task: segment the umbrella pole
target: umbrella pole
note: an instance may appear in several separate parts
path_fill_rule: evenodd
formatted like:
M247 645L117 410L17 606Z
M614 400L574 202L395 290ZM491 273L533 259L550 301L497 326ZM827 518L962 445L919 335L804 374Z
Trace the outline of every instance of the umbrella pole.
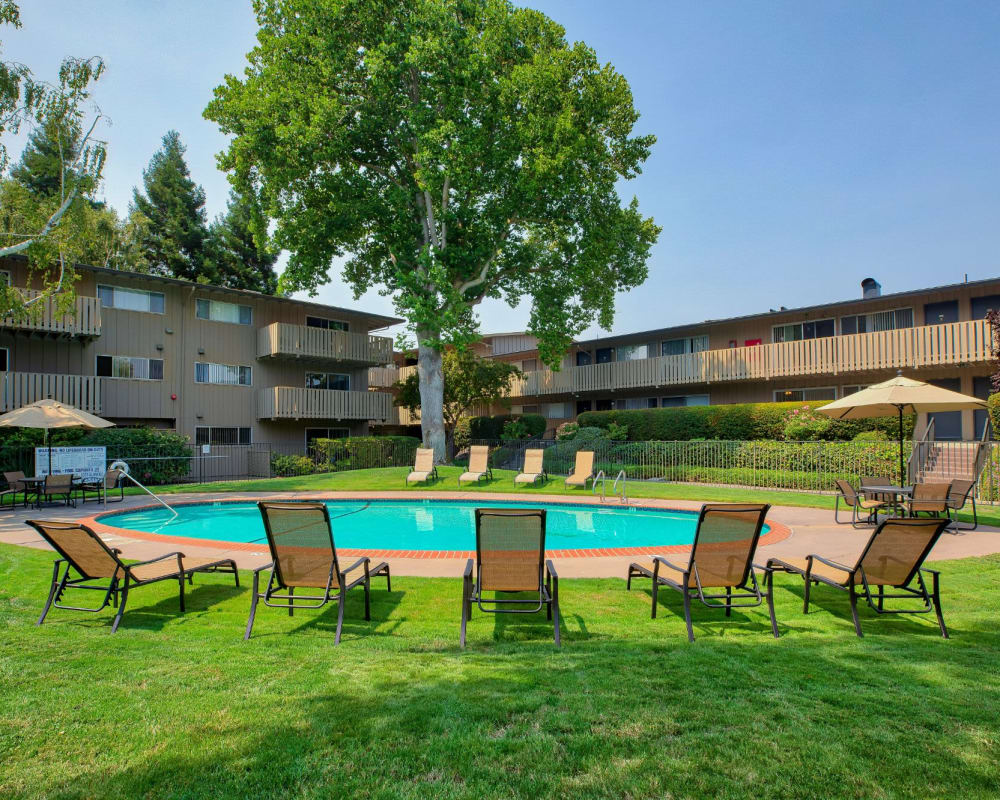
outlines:
M900 487L905 485L904 469L903 434L903 413L902 406L898 406L898 413L899 439L899 451Z
M52 449L50 437L50 431L47 429L45 429L45 440L48 450L48 474L51 475L52 473Z

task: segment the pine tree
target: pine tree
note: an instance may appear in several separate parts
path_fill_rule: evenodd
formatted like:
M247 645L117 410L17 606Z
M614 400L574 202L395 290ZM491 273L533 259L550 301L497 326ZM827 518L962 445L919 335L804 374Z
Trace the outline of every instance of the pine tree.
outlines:
M141 213L149 222L141 241L144 258L153 273L195 281L216 283L219 277L213 265L206 257L205 246L208 233L204 206L205 202L205 191L192 180L184 157L185 149L176 131L170 131L163 137L162 147L152 158L143 175L145 194L134 188L131 211Z
M277 277L274 268L278 253L269 248L266 239L266 224L258 204L251 198L233 191L230 195L226 213L217 217L210 228L206 259L212 262L221 286L253 290L268 294L275 294L277 287ZM259 246L257 241L262 241L265 246Z
M64 117L52 116L30 134L20 161L11 171L10 176L37 196L52 197L59 195L62 186L63 172L75 159L79 150L82 133L76 121Z

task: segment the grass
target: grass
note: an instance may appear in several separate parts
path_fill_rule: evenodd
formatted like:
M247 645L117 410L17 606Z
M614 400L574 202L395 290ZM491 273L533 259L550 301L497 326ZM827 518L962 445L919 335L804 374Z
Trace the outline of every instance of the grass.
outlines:
M457 481L464 468L443 466L438 468L440 478L430 485L405 485L405 479L410 470L406 467L359 470L294 477L154 487L155 492L165 494L178 494L202 492L232 492L374 491L458 491ZM702 484L641 481L628 481L629 498L648 498L727 502L767 502L777 505L834 509L834 495L791 491L708 486ZM591 497L591 489L565 488L562 476L554 476L543 486L514 488L514 471L494 470L494 480L484 484L464 484L461 491L582 496ZM978 509L980 524L1000 526L1000 508L985 506ZM972 512L964 511L957 514L960 520L972 522ZM612 487L610 480L607 485L609 495ZM136 489L125 494L140 492Z
M47 590L52 554L0 545L0 797L287 798L328 797L397 798L878 798L937 797L995 798L1000 794L1000 633L997 596L998 556L942 563L945 611L953 639L940 639L933 617L879 618L863 609L864 640L853 636L847 601L833 590L816 589L813 613L801 614L801 584L788 575L775 582L781 638L774 641L763 609L736 611L728 621L717 610L695 609L696 643L687 643L676 595L664 592L659 617L651 621L646 586L626 593L622 580L562 581L563 649L555 649L543 614L504 618L474 613L466 652L458 650L460 580L398 577L389 595L381 582L373 592L372 622L364 622L360 592L349 598L343 644L333 647L336 607L288 615L262 607L251 642L240 640L249 604L247 584L238 590L223 576L198 576L184 616L177 611L176 588L164 583L135 590L119 633L109 634L111 611L95 615L55 610L40 629L33 626Z

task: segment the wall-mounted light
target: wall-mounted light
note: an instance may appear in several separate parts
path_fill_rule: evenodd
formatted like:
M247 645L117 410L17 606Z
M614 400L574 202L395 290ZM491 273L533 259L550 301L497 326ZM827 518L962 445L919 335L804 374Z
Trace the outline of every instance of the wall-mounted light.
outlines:
M165 349L164 348L163 344L156 344L155 347L155 349L159 351L163 351Z
M198 348L197 352L199 355L203 355L206 353L205 352L204 348Z
M203 414L199 413L195 415L198 420L203 419Z
M172 334L174 333L173 329L167 328L165 330L166 335L167 334Z

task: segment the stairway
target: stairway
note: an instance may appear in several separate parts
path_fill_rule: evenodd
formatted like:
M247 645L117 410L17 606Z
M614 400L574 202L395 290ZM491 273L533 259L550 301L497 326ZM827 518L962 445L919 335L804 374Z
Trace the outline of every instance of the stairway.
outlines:
M918 460L916 482L925 483L947 483L956 479L977 480L981 465L976 462L982 446L979 442L957 441L953 442L937 441L931 441L920 444L918 451L923 457Z

